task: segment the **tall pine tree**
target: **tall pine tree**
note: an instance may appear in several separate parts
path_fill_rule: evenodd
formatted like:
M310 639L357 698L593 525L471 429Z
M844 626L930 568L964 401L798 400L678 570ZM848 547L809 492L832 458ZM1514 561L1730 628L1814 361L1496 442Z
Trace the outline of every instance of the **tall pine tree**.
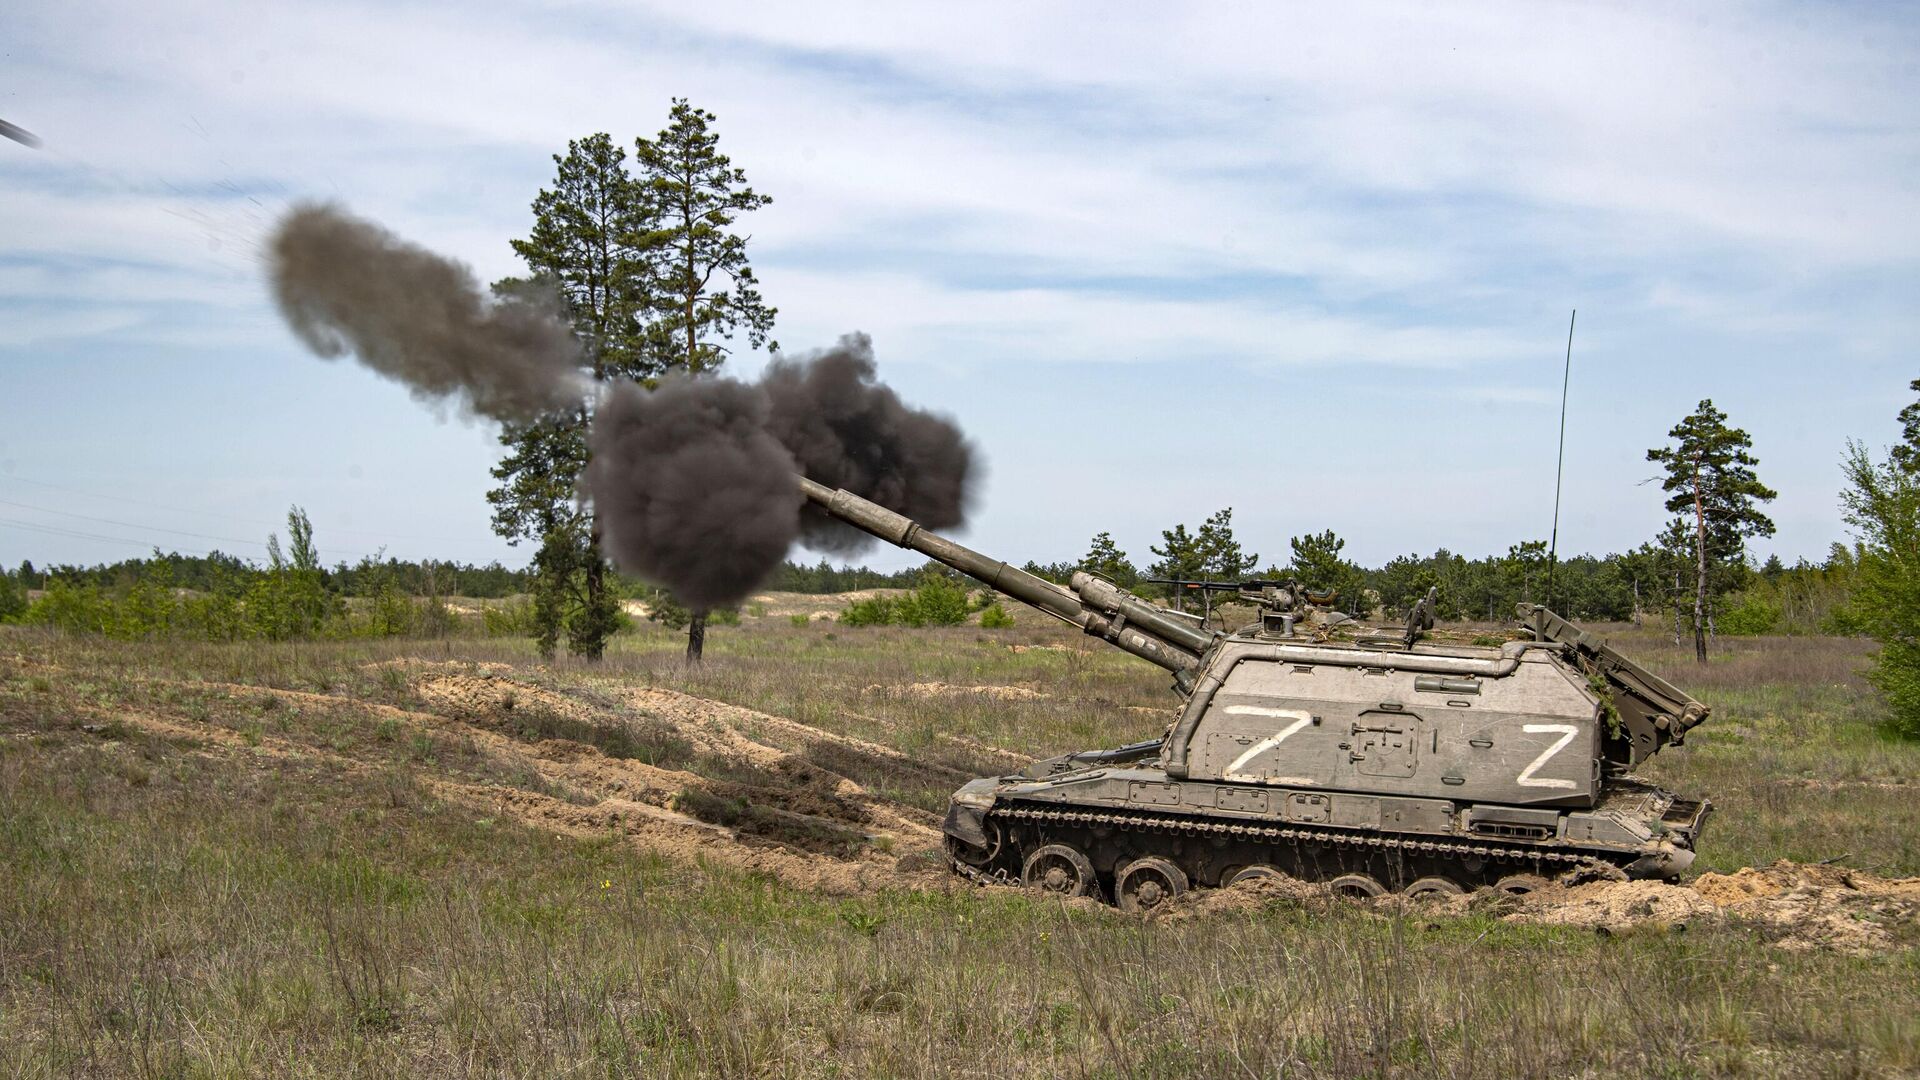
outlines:
M1902 442L1891 449L1891 463L1909 472L1920 472L1920 400L1909 404L1899 413L1898 418L1903 425ZM1914 379L1910 385L1910 390L1920 392L1920 379Z
M1726 571L1735 564L1744 567L1745 541L1752 536L1772 536L1775 525L1758 507L1778 494L1761 483L1753 470L1758 461L1750 452L1752 441L1745 431L1726 425L1727 416L1704 399L1694 412L1668 432L1673 445L1648 450L1646 459L1662 464L1667 472L1662 487L1670 495L1664 507L1690 524L1694 563L1692 609L1696 659L1703 664L1707 658L1706 639L1710 601L1717 592L1715 585L1727 581Z
M596 382L625 377L646 379L659 373L645 346L649 297L646 254L634 241L647 230L650 211L643 187L627 174L624 149L602 132L569 143L567 154L553 157L557 167L553 187L540 190L533 203L534 223L528 238L511 242L533 277L499 282L495 290L550 289L558 294ZM488 494L496 531L513 543L528 539L541 545L535 559L535 640L543 656L552 657L564 627L571 652L597 661L618 624L618 599L593 508L578 501L577 481L586 461L586 430L591 421L590 403L584 400L574 414L506 427L500 439L509 451L492 473L501 484Z
M769 339L777 309L765 305L747 257L747 237L731 229L740 215L762 208L773 201L749 187L745 173L717 150L718 135L710 127L716 116L677 98L672 103L668 126L653 140L637 139L635 158L645 199L653 210L647 228L633 237L634 246L647 251L652 319L648 332L648 354L662 370L678 369L696 376L720 369L739 336L754 348L778 346ZM703 651L707 611L694 611L688 626L687 659L698 662Z

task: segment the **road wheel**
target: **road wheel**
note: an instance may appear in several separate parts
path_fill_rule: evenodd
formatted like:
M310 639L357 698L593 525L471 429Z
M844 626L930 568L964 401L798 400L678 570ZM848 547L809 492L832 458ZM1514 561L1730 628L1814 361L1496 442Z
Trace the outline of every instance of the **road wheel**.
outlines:
M1452 897L1462 895L1465 891L1462 886L1448 878L1437 876L1430 876L1418 879L1410 884L1403 890L1403 894L1407 899L1417 902L1443 902Z
M1357 873L1342 875L1328 882L1328 888L1335 896L1356 900L1369 900L1386 894L1388 890L1377 880L1369 875Z
M1070 897L1093 895L1096 890L1096 874L1090 861L1076 849L1064 844L1049 844L1038 849L1028 856L1023 865L1022 880L1025 887L1049 894Z
M1268 864L1254 864L1237 869L1223 884L1228 887L1242 883L1258 880L1286 881L1291 877L1277 868Z
M1505 876L1495 883L1494 888L1497 892L1517 896L1524 896L1538 891L1548 885L1547 879L1538 875L1522 873Z
M1149 912L1165 906L1188 889L1188 877L1180 868L1164 858L1150 856L1135 860L1122 869L1116 877L1115 891L1118 904L1122 909L1131 912Z
M1003 837L997 824L989 822L987 826L988 846L980 847L967 843L949 834L944 836L945 850L954 862L975 870L983 870L1001 856Z

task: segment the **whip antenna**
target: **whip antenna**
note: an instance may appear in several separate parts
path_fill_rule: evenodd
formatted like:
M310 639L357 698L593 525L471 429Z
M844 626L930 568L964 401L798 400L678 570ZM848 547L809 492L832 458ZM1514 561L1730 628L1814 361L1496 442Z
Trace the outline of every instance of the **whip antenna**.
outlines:
M1552 610L1555 570L1557 563L1557 536L1563 474L1568 390L1570 383L1571 347L1577 309L1573 309L1570 315L1565 364L1563 372L1563 391L1559 433L1559 445L1556 469L1556 482L1553 517L1549 556L1549 573L1546 593L1547 607Z

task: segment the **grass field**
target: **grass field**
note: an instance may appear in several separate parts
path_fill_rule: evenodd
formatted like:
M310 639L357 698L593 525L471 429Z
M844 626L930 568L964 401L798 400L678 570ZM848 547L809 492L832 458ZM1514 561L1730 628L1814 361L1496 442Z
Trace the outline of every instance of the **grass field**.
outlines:
M74 640L16 628L0 631L0 1068L6 1076L1094 1075L1099 1076L1895 1076L1920 1074L1920 936L1896 926L1893 947L1864 954L1780 949L1763 928L1728 919L1620 934L1503 921L1495 909L1443 916L1330 902L1265 901L1155 922L957 884L919 850L957 777L1003 771L1009 759L1150 738L1172 717L1162 672L1027 616L1011 631L863 629L769 617L714 632L701 669L679 667L680 640L653 627L622 637L604 665L541 664L517 641L434 641L226 646ZM1699 869L1832 859L1887 875L1920 874L1920 747L1879 736L1859 641L1817 639L1729 640L1704 671L1652 630L1621 632L1627 649L1715 707L1714 721L1648 771L1664 784L1714 800ZM679 854L645 842L659 808L632 791L626 816L603 814L615 765L624 777L683 778L667 805L750 838L749 860ZM719 753L670 720L702 698L797 722L738 720L771 750L750 759ZM781 868L852 852L900 876L807 887ZM817 824L854 807L836 776L899 808L888 830ZM810 800L810 822L761 798L779 782Z

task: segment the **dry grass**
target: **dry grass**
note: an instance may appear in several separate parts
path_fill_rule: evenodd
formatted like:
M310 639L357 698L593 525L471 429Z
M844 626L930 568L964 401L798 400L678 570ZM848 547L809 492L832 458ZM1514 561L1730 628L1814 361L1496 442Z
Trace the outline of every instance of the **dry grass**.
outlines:
M429 778L524 788L541 783L511 759L457 735L394 725L385 706L424 710L401 659L506 667L522 683L564 695L599 719L585 731L574 714L534 713L514 738L592 741L703 767L619 701L621 688L652 684L731 702L894 747L964 772L989 771L992 748L1038 755L1157 734L1171 701L1158 672L1030 619L1013 631L845 629L767 619L710 638L710 663L682 671L673 636L651 630L623 639L604 666L538 665L517 642L363 643L273 647L103 643L8 631L0 640L0 1067L5 1076L1089 1075L1112 1076L1893 1076L1920 1073L1920 948L1867 957L1781 952L1750 928L1725 923L1615 937L1503 923L1489 913L1440 920L1314 902L1159 924L958 886L833 899L721 866L669 862L618 837L558 837L430 796ZM1715 705L1716 721L1655 764L1662 779L1717 801L1702 857L1712 867L1851 854L1853 864L1920 873L1912 790L1920 749L1876 736L1856 643L1800 639L1736 642L1704 672L1654 634L1622 632L1628 647ZM938 769L892 773L869 763L861 782L933 808L946 797ZM1027 686L1045 698L889 695L866 688L924 683Z

